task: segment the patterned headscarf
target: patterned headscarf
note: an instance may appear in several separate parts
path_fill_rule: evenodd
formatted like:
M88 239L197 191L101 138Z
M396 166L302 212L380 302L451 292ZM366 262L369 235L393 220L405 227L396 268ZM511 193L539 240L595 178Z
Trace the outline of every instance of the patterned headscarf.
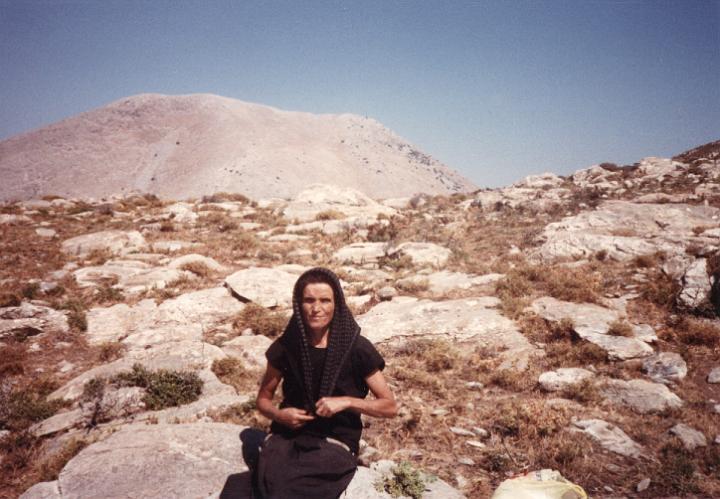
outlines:
M360 333L360 329L346 303L338 277L327 268L317 267L309 270L302 274L294 286L293 295L293 314L281 338L281 342L286 346L286 350L290 355L299 356L303 384L306 409L309 413L314 413L316 400L312 392L313 382L313 376L309 352L309 347L305 325L302 318L302 293L307 282L325 282L331 286L333 290L335 303L334 314L331 321L325 362L320 383L318 399L332 394L342 367L348 356L355 340Z

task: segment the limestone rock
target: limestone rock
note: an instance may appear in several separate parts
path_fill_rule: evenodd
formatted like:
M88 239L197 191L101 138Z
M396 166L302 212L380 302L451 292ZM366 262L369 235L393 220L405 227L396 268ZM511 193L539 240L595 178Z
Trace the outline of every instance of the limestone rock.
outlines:
M23 499L63 499L59 489L58 480L50 482L41 482L34 485L26 491L20 497Z
M333 259L338 262L343 263L348 262L356 264L377 263L379 259L386 255L387 243L379 242L368 242L364 243L355 243L342 247L333 254Z
M653 349L640 339L608 335L609 326L613 322L619 320L621 316L617 311L593 304L580 304L562 301L549 297L542 297L537 299L531 304L530 309L545 319L551 321L559 321L565 318L572 320L574 329L578 336L597 345L607 351L610 359L628 359L647 356L653 354Z
M497 298L491 297L470 298L438 302L400 296L388 302L379 303L366 313L356 318L365 335L371 342L378 343L395 338L422 337L443 337L457 341L472 340L477 344L491 348L508 349L502 354L519 362L526 362L528 353L534 349L518 329L514 322L500 314L496 309L499 302Z
M415 286L420 284L427 283L428 290L432 293L439 295L455 290L465 290L473 287L493 284L503 278L504 274L488 274L479 276L457 272L443 270L425 275L414 275L398 280L397 284L401 287L404 285Z
M74 256L83 257L96 250L101 251L108 251L114 254L124 254L136 251L142 251L146 246L146 242L143 236L137 231L129 231L109 230L78 236L64 241L61 246L63 251L68 254Z
M542 373L539 377L538 382L543 390L551 392L563 390L577 384L590 379L595 375L592 372L581 368L559 368L559 369Z
M720 383L720 367L714 367L709 373L707 378L707 382L715 384L716 383Z
M36 228L35 231L36 234L41 237L51 239L57 236L57 232L53 229L49 228Z
M197 243L193 243L185 241L175 240L165 240L161 241L154 241L152 244L152 249L156 251L167 252L175 252L183 249L192 247L197 246Z
M402 256L409 256L412 260L414 264L418 265L427 264L441 267L446 264L452 253L449 249L433 243L419 242L404 242L387 250L388 255L394 255L398 254Z
M380 301L388 301L399 295L398 294L398 290L391 286L385 286L377 291L377 295Z
M194 205L182 202L177 202L163 208L162 213L166 215L170 219L176 222L183 223L193 223L198 219L198 214L194 212Z
M682 288L677 298L678 304L689 309L694 309L699 308L708 303L712 285L710 278L707 273L707 260L701 257L689 265L680 281Z
M573 422L574 426L580 429L587 434L600 443L601 446L611 451L627 457L640 458L644 453L644 449L617 426L599 419L587 419Z
M95 443L85 448L66 465L59 475L58 481L63 497L205 497L220 494L227 482L228 477L248 470L243 460L241 434L244 428L233 425L217 423L199 424L159 424L155 425L135 424L125 426L104 440Z
M363 216L375 218L380 214L390 216L396 213L394 209L380 204L359 191L354 189L321 184L313 184L302 191L284 208L283 214L288 220L296 219L300 221L313 221L320 212L331 210L350 216Z
M296 275L276 269L270 268L251 267L234 273L225 279L225 284L240 300L253 302L264 307L290 307L292 302L292 290L297 279Z
M81 426L85 421L84 414L80 408L58 413L30 427L30 431L37 437L43 437L56 433L66 431L72 428Z
M265 353L272 342L271 338L261 335L253 335L249 336L239 336L231 340L224 343L221 348L228 356L237 358L254 367L264 367L266 364Z
M679 354L672 352L663 352L652 355L643 361L643 371L651 378L655 381L663 383L682 380L687 374L687 365L684 360Z
M610 379L605 382L601 389L603 396L614 403L627 406L639 413L659 412L665 409L672 408L680 408L683 404L682 400L668 389L665 385L638 379L627 381L616 379Z
M699 447L703 447L707 446L707 440L704 434L683 423L678 423L669 430L671 434L673 434L679 438L687 450L692 451Z
M27 302L23 302L20 306L14 307L7 307L0 309L0 339L7 337L23 338L36 335L45 332L56 332L63 333L69 331L69 325L65 313L45 306L37 305Z
M0 214L0 226L5 224L10 225L17 225L27 223L31 223L32 219L25 215L4 214Z

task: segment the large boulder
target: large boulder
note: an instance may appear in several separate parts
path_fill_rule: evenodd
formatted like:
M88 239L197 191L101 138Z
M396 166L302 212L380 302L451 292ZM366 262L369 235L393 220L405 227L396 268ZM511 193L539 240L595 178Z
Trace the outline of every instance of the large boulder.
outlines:
M292 273L277 269L271 268L252 267L235 272L225 279L225 286L238 298L244 302L253 302L264 307L289 307L292 303L292 291L298 276Z
M685 271L680 281L682 289L678 295L677 300L680 306L691 310L702 308L709 305L710 296L712 288L712 283L707 271L707 260L704 258L700 258L691 263Z
M426 264L441 267L447 262L452 253L449 249L433 243L421 242L404 242L387 250L388 256L397 255L406 256L410 258L415 265L420 265Z
M423 285L427 285L428 291L434 294L438 295L457 290L466 290L475 287L491 285L503 278L504 274L487 274L479 276L457 272L443 270L426 274L413 274L396 282L400 288L415 287Z
M63 333L69 331L69 326L65 313L48 307L37 305L27 302L23 302L20 306L0 308L0 339L7 337L14 337L18 339L23 339L27 337L47 332Z
M542 389L549 392L559 391L567 389L573 386L589 380L594 377L594 373L585 369L579 368L560 368L556 370L544 372L538 377L538 382Z
M672 352L661 352L644 359L643 364L643 371L656 382L664 383L675 382L684 379L688 371L686 363L680 354Z
M108 230L79 236L65 240L61 246L63 251L71 256L84 257L94 251L108 251L113 254L123 254L140 251L146 248L147 244L143 236L137 231Z
M335 261L342 263L364 264L369 263L377 263L382 257L386 256L389 244L381 242L366 242L364 243L354 243L343 247L337 250L332 256Z
M660 412L666 409L678 408L683 405L682 400L668 389L665 385L644 380L639 379L635 379L628 381L617 379L610 379L605 381L601 388L601 392L604 397L613 403L626 406L641 414L656 412Z
M347 216L361 217L374 219L381 214L388 216L395 214L395 210L387 206L380 204L359 191L354 189L322 184L314 184L299 193L283 210L283 214L286 218L291 220L295 219L301 222L312 221L322 212L333 211L341 213Z
M441 301L422 300L412 297L398 297L390 301L382 302L357 318L364 335L372 342L377 343L395 339L405 339L414 337L429 338L442 338L458 341L470 340L479 345L504 351L508 358L515 357L518 366L522 366L527 360L528 355L534 350L523 334L518 329L514 322L500 314L497 309L500 300L494 297L483 297Z
M543 243L534 255L544 260L550 261L562 259L586 258L603 250L610 259L626 261L641 255L664 251L667 255L683 253L688 240L694 236L692 229L698 226L714 226L720 215L720 209L702 205L678 204L643 204L626 201L606 201L595 210L583 212L546 226L540 238Z
M645 454L644 449L617 426L599 419L589 419L585 420L576 421L572 424L577 428L587 434L599 443L603 448L627 457L639 458Z

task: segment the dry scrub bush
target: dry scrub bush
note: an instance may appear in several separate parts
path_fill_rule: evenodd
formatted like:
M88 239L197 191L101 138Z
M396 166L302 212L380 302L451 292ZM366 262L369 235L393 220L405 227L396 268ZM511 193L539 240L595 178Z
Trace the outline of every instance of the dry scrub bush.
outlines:
M212 364L211 369L222 382L231 386L235 389L237 393L241 393L256 392L258 383L258 373L250 370L246 369L241 360L233 357L228 357L221 359L216 359Z
M57 452L41 460L38 464L39 482L47 482L57 480L60 472L69 461L88 445L88 442L82 439L73 438L68 442Z
M192 273L202 278L206 278L212 275L213 272L208 265L203 262L199 261L195 261L186 263L181 266L181 270L187 271Z
M238 202L246 204L250 204L250 199L244 195L239 193L230 193L222 191L211 195L206 195L201 198L201 203L216 203L229 201L230 202Z
M407 293L411 294L415 294L423 292L429 290L429 283L428 279L416 279L414 280L408 280L400 281L396 282L396 287L401 290Z
M707 320L697 319L683 316L680 320L674 327L674 331L672 335L676 341L686 345L691 345L711 347L720 344L720 328L713 323Z
M609 324L607 334L614 336L630 337L634 337L632 326L623 320L616 320Z
M269 432L270 428L270 421L260 415L256 407L255 400L251 399L244 403L233 405L221 410L212 410L208 411L208 416L217 422L225 422L241 426L245 426L258 429L265 432Z
M254 334L263 335L272 338L279 336L284 330L288 322L288 318L280 312L271 311L259 305L253 303L249 303L232 320L233 331L238 335L247 328L251 328Z
M320 212L316 215L315 220L317 221L321 221L338 220L348 218L345 214L337 210L329 209Z
M115 342L104 342L97 346L97 358L99 362L106 363L111 362L120 358L125 348L123 344L117 341Z

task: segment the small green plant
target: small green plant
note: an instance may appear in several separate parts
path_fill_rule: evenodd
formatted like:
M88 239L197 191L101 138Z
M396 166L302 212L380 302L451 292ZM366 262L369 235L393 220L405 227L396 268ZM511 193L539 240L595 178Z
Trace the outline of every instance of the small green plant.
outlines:
M140 364L134 364L131 371L118 374L110 381L122 386L137 386L143 388L147 391L143 400L148 410L157 410L193 402L198 399L202 391L203 382L195 372L185 371L174 371L164 370L150 371Z
M412 466L409 462L404 461L392 468L392 475L385 477L383 481L375 484L375 488L380 492L384 491L388 493L393 497L397 497L406 496L415 499L421 499L425 490L425 481L421 473Z

